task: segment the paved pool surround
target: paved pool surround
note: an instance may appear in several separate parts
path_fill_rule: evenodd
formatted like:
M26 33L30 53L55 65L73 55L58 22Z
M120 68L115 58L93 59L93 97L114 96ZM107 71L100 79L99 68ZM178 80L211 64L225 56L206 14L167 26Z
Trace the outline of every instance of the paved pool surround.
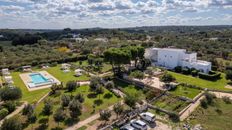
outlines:
M37 90L51 87L53 84L57 84L58 85L62 83L53 76L46 71L37 71L39 72L24 73L20 74L20 77L29 91Z

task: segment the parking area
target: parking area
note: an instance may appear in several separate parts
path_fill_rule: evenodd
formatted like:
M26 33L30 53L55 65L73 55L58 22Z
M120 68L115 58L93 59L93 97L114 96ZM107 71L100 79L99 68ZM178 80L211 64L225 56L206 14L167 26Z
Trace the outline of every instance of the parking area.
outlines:
M156 119L155 115L149 112L144 112L128 120L118 124L119 126L115 128L119 128L121 130L138 130L136 129L145 130L169 130L173 129L169 125L157 120Z

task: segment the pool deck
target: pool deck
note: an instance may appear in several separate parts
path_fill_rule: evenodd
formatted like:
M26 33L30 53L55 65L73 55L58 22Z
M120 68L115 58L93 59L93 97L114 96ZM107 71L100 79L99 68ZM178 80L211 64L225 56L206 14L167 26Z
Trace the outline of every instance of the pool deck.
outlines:
M39 71L37 72L24 73L20 74L20 77L24 83L24 84L30 92L31 91L42 89L48 88L52 86L53 85L42 85L38 87L35 87L31 88L28 86L28 82L31 82L31 79L30 74L35 73L39 73L46 77L46 78L50 78L54 79L54 80L58 86L60 84L62 83L53 76L46 71Z

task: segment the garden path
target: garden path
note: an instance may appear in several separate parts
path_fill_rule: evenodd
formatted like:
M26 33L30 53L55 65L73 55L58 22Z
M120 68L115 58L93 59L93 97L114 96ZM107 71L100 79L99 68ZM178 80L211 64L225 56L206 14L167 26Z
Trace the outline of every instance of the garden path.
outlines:
M180 120L182 121L188 117L200 104L201 99L202 99L205 97L203 96L201 97L196 101L194 103L190 104L190 107L180 116ZM228 97L232 100L232 94L228 93L220 92L213 92L211 91L210 93L216 94L215 95L217 98Z
M216 98L228 97L232 100L232 94L230 93L216 92L210 92L216 95L214 96L218 97Z
M201 99L202 99L205 97L203 96L201 97L196 101L193 103L191 103L187 110L181 115L180 116L180 121L182 121L188 117L200 104Z
M7 119L8 119L16 115L23 110L24 106L28 104L27 102L24 102L21 106L17 107L17 109L8 115L3 119L0 121L0 126L1 126L4 120Z
M72 126L68 128L65 129L68 130L75 130L82 127L83 126L84 126L92 122L93 121L98 119L99 117L100 119L100 114L98 113L84 120L79 122ZM115 105L113 105L107 108L110 110L113 110L113 106ZM123 101L120 102L123 103Z

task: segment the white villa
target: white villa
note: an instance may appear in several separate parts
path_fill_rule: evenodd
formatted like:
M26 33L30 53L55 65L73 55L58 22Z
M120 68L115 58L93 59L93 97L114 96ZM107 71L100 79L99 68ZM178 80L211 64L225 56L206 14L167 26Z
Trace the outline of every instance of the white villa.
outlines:
M211 72L211 62L204 61L200 60L197 60L197 53L189 53L184 49L165 48L150 48L145 50L145 58L150 60L152 63L152 65L155 65L163 67L170 69L174 69L175 67L180 66L184 68L186 67L190 68L194 68L201 71L201 72L208 73L210 70Z

